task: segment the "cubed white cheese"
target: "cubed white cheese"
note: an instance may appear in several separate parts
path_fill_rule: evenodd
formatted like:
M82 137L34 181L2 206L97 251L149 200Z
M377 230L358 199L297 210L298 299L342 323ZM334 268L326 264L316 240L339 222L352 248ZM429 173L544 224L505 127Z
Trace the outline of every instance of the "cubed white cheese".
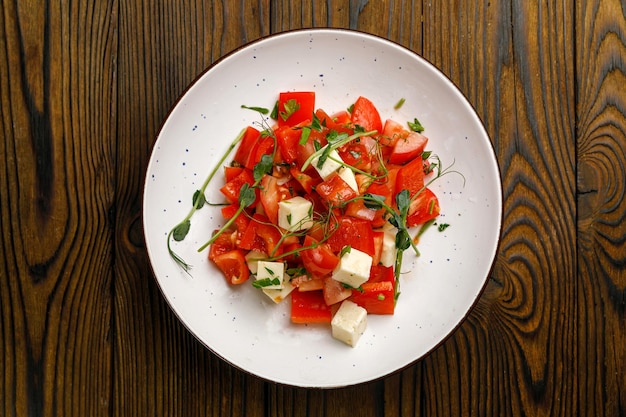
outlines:
M334 338L354 347L365 330L367 326L367 311L350 300L344 300L341 305L331 320L332 334Z
M353 189L358 193L359 191L358 186L354 172L350 169L341 164L343 161L336 150L331 150L328 154L328 156L321 167L318 167L319 157L314 158L311 162L320 175L324 180L334 173L337 172L340 177Z
M397 230L394 226L383 228L383 244L382 246L380 262L383 266L388 267L394 266L397 252L395 241L395 237L397 233Z
M256 276L256 281L269 279L271 281L277 280L275 284L267 285L263 286L263 289L273 289L278 290L283 289L284 273L284 263L280 262L262 261L258 261Z
M298 231L310 228L313 224L313 206L310 201L300 196L295 196L295 197L285 200L279 202L278 207L278 222L280 227L289 231Z
M351 248L342 255L337 266L332 273L332 278L338 281L348 285L354 288L357 288L369 279L370 271L372 264L372 257L364 252L361 251L354 248Z
M267 258L266 254L262 252L254 250L252 250L246 254L245 257L248 267L251 273L256 274L257 272L258 262L259 260L263 260Z
M293 291L295 287L290 282L284 283L284 284L282 289L263 289L263 291L273 302L278 304L286 298L287 298L289 294Z

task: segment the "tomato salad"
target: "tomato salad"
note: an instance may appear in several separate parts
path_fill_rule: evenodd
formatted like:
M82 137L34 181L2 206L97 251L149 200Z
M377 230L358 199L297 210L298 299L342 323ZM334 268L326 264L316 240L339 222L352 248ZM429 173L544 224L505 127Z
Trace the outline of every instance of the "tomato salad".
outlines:
M220 208L225 223L200 250L208 247L208 258L223 274L229 284L238 285L249 282L277 303L290 298L292 323L331 323L333 336L353 346L364 329L367 314L393 314L399 293L399 277L403 251L410 249L419 254L416 246L419 235L440 214L439 200L429 185L444 173L438 159L425 150L428 141L417 118L404 124L390 119L383 121L375 105L367 97L359 97L348 109L331 114L315 107L315 92L281 92L273 110L254 107L246 107L261 114L262 124L246 127L231 146L234 155L231 163L222 167L225 179L220 189L227 203ZM189 227L189 216L169 234L176 240L182 240ZM200 208L205 202L203 189L194 194L194 209ZM170 249L172 255L184 268L189 266ZM228 152L218 164L224 165Z

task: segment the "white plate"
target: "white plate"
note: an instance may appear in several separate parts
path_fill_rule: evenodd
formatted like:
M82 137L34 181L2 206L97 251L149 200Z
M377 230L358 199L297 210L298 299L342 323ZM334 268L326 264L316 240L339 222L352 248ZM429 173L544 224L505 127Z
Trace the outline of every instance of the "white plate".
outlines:
M159 132L147 170L144 194L144 226L147 249L156 279L170 307L191 332L213 352L240 369L275 382L305 387L339 387L373 380L400 369L423 357L441 343L464 319L482 291L496 253L501 223L502 199L499 171L491 142L473 108L454 85L432 65L414 53L390 41L355 31L324 29L287 32L258 40L224 57L200 75L175 104ZM191 231L185 240L172 246L193 268L189 277L168 255L166 240L167 232L189 212L193 192L198 189L220 156L242 128L259 121L258 113L240 108L241 104L272 108L280 90L312 90L316 92L316 107L332 112L347 108L360 95L370 98L378 108L383 119L390 117L403 123L417 116L430 140L428 148L440 156L445 166L455 161L454 168L462 173L466 181L457 175L447 175L433 185L443 210L439 221L451 224L444 232L431 228L421 237L419 259L407 250L401 281L401 293L394 316L369 316L369 326L355 349L331 338L329 327L290 324L288 303L276 305L250 285L229 288L220 274L197 249L222 222L219 208L205 206L192 219ZM205 192L209 201L219 200L220 176ZM402 97L407 100L397 111L393 107Z

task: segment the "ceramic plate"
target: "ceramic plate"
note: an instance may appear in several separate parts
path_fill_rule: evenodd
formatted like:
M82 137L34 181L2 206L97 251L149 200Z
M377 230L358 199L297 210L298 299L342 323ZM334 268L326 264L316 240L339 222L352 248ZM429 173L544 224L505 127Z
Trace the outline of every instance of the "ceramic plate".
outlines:
M450 80L418 55L392 42L356 31L322 29L287 32L255 41L226 56L202 73L181 96L164 122L156 140L146 173L143 213L146 244L156 280L171 308L193 335L216 354L238 368L271 381L302 387L339 387L365 382L390 374L422 358L450 335L466 316L484 288L496 252L501 224L502 197L499 171L490 140L473 108ZM333 339L328 326L290 324L288 303L276 304L250 285L230 287L203 253L196 251L222 223L219 207L204 207L193 216L190 234L181 242L174 242L173 249L193 267L188 275L169 257L165 239L170 229L183 219L191 207L193 195L242 128L260 121L256 112L240 108L242 104L272 108L279 92L290 90L311 90L316 92L316 107L332 112L348 108L360 94L371 99L378 108L383 119L392 118L403 123L417 117L424 126L431 151L464 175L447 175L432 185L442 204L439 222L451 225L442 232L430 227L419 242L420 258L406 251L401 280L401 293L394 316L369 316L367 330L354 348ZM207 200L220 201L218 188L223 180L220 176L206 191ZM406 102L398 109L393 108L402 97Z

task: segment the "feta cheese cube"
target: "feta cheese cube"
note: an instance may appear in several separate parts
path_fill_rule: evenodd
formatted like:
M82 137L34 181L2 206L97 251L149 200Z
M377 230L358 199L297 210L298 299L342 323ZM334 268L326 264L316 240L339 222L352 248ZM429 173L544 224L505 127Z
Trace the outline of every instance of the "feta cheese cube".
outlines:
M282 289L268 289L264 288L263 291L273 302L278 304L282 301L294 290L295 286L289 282L284 284Z
M364 252L351 247L350 250L345 252L341 257L337 266L332 273L332 278L338 281L348 285L354 288L357 288L369 279L370 271L372 264L372 257Z
M395 237L397 233L397 229L391 226L383 229L383 242L380 261L381 264L386 267L394 266L397 252L395 241Z
M367 312L364 308L349 300L344 300L341 305L331 320L332 336L336 339L354 347L365 330L367 326Z
M325 180L331 175L336 172L350 187L358 193L359 191L358 186L354 172L350 169L341 164L343 161L336 150L331 150L328 154L328 156L321 167L318 167L319 157L314 158L311 162L321 177ZM329 145L326 145L323 149Z
M310 228L313 224L313 206L310 201L300 196L295 196L295 197L278 202L278 225L282 228L292 232Z
M264 285L262 289L268 289L266 290L274 289L278 290L283 289L284 273L284 263L280 262L262 261L258 261L256 276L256 281L269 279L269 281L277 281L269 285Z
M251 273L255 274L257 273L258 263L259 260L263 260L267 258L267 255L264 253L256 250L252 250L245 255L246 262Z

